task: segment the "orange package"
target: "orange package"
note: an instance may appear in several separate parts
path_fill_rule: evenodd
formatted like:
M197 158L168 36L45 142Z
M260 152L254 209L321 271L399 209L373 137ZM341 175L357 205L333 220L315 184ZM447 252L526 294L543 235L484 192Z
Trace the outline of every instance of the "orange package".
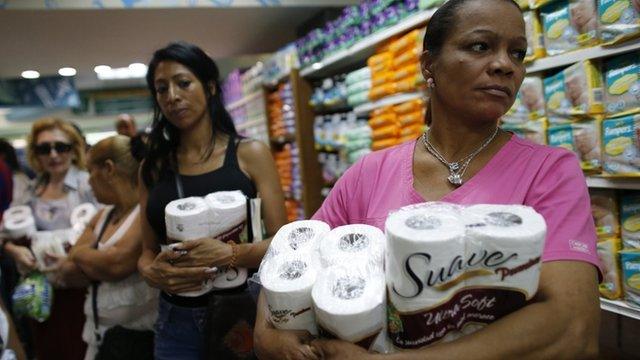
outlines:
M417 75L415 75L406 78L400 81L396 81L396 85L398 92L412 92L417 90L418 86Z
M425 104L423 99L415 99L400 104L393 107L393 110L397 115L401 115L420 110L424 109Z
M389 113L394 113L393 107L391 106L384 106L386 107L382 107L372 110L370 113L370 117L375 117Z
M418 46L420 40L423 36L424 29L416 29L411 31L389 45L389 49L392 53L396 54L400 54L407 48L413 46Z
M396 139L398 136L398 127L395 125L388 125L383 127L379 128L373 130L372 133L371 137L374 142L377 141L385 139L390 138Z
M396 145L398 143L398 139L396 138L388 138L386 139L381 140L377 141L374 141L371 146L371 149L374 151L383 149L392 146Z
M395 93L397 92L397 84L395 83L389 83L373 88L372 88L369 93L369 98L372 100L376 100Z
M400 125L400 126L405 127L415 124L423 125L425 121L424 120L424 114L422 110L418 110L397 117L397 120Z
M421 124L413 124L413 125L401 128L399 135L400 137L411 136L417 135L423 132L423 127L425 127Z
M374 129L386 126L397 126L397 119L395 114L393 113L387 113L380 115L371 117L368 122L370 127Z
M370 68L393 60L393 56L392 53L388 52L380 52L382 53L375 54L368 58L367 63L367 64Z
M417 133L419 134L412 134L405 136L399 138L398 141L399 144L404 143L410 141L414 141L420 137L421 133Z
M388 71L384 71L374 74L376 75L372 75L371 82L371 87L374 87L382 85L392 82L393 77L395 73Z
M420 64L416 62L417 63L411 63L404 66L398 69L393 72L392 81L398 81L405 79L403 78L412 77L415 79L415 76L420 75Z
M415 47L409 49L393 58L392 65L394 69L399 69L409 64L419 62L419 57L420 53L419 48Z

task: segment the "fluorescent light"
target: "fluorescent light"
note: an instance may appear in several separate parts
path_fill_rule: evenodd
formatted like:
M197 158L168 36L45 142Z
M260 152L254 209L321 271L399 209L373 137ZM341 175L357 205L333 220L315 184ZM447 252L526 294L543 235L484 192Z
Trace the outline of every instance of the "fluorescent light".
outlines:
M317 62L313 64L312 63L312 68L316 70L320 69L321 67L322 69L322 64L318 62Z
M40 77L40 73L36 71L32 70L26 70L21 73L21 76L26 79L36 79Z
M63 67L58 70L58 74L62 76L75 76L77 73L76 69L75 69L71 67Z
M107 65L99 65L94 67L94 72L96 72L98 74L106 72L109 72L111 69L111 67Z
M148 69L146 64L140 63L133 63L128 66L129 72L131 77L145 77Z

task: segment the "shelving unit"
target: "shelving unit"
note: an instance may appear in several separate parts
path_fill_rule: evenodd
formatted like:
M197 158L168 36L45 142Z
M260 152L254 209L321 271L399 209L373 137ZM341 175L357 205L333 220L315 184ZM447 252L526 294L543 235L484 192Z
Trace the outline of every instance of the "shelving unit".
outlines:
M588 187L593 188L604 188L621 189L636 190L640 190L640 178L618 178L614 177L610 178L597 176L587 176L586 179Z
M539 72L570 65L579 61L590 59L597 59L624 53L640 49L640 40L634 40L615 46L596 46L577 50L563 54L542 58L530 63L527 67L527 72L532 73Z
M227 110L230 112L240 107L261 96L263 96L263 92L260 90L245 96L241 99L232 103L227 106Z
M600 305L601 309L607 311L619 314L633 319L640 320L640 308L636 308L628 305L621 301L616 301L600 298Z
M366 103L355 107L353 112L357 115L364 115L368 114L372 110L386 106L393 105L401 103L420 98L425 98L425 94L421 92L414 92L410 93L402 93L386 97L374 102Z

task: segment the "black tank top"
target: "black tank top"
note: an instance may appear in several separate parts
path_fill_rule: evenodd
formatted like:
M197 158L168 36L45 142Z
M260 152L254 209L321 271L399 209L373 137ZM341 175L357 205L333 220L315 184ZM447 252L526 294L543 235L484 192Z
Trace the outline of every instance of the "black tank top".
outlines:
M196 175L180 175L183 185L184 197L198 196L203 197L212 192L241 190L248 198L255 198L257 194L255 184L240 169L237 157L237 148L240 140L231 137L229 141L222 167L207 173ZM167 171L149 192L146 215L149 222L161 244L166 244L166 230L164 210L167 204L172 201L178 199L175 176L172 171Z

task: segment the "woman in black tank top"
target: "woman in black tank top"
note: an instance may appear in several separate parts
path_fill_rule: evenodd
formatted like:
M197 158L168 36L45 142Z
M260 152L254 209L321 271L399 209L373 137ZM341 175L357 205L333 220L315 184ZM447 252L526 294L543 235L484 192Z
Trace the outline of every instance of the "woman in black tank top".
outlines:
M160 251L160 246L171 242L166 233L164 210L168 203L181 197L204 196L212 192L240 190L249 198L261 196L264 224L270 237L286 222L284 198L273 159L268 147L260 142L241 139L237 134L230 116L223 106L218 70L212 59L196 46L185 43L173 43L155 52L149 65L147 83L154 99L155 111L152 132L150 136L147 155L141 168L141 223L144 239L143 252L138 265L141 274L151 286L162 289L157 323L154 355L156 359L245 359L253 357L252 332L255 315L255 305L246 288L246 283L239 287L210 293L196 297L184 297L175 294L202 289L202 282L216 275L209 270L214 267L224 269L229 266L256 269L269 245L269 240L257 243L231 244L209 238L183 242L172 250Z

